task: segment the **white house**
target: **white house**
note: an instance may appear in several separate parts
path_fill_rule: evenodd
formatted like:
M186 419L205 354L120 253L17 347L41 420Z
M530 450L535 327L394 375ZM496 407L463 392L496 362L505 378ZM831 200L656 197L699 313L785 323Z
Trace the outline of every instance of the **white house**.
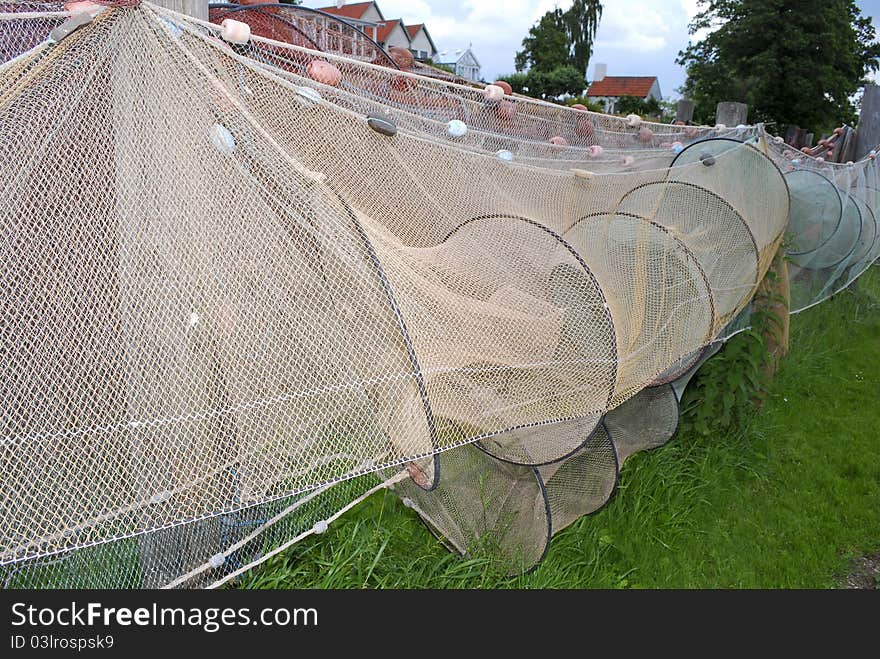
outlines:
M481 80L481 65L473 53L470 46L466 49L459 49L439 52L436 58L436 62L450 67L454 70L455 74L463 78L473 81L477 81Z
M596 64L594 79L587 91L586 95L590 100L603 102L606 112L613 114L616 110L616 104L622 96L631 96L647 101L653 98L660 102L662 97L657 76L606 76L607 65L603 64Z
M401 19L387 20L380 24L375 39L386 51L392 47L399 47L408 50L412 49L409 35Z
M407 25L406 27L411 43L410 48L414 56L418 60L434 59L438 56L438 51L424 23L415 25Z

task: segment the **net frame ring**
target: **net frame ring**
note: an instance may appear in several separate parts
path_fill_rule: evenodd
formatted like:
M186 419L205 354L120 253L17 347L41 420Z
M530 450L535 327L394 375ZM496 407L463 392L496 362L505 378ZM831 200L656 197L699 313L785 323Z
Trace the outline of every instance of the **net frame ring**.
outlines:
M701 342L700 350L714 338L714 330L718 323L718 317L714 297L709 279L701 264L692 251L682 240L663 226L653 221L631 213L608 213L598 212L581 217L568 228L564 235L569 236L577 230L581 230L592 221L601 221L612 222L617 218L637 224L644 225L645 228L671 240L681 254L681 263L685 265L691 264L699 278L694 278L694 284L700 287L708 301L707 320ZM643 384L651 387L653 380ZM667 373L664 369L661 374ZM665 383L656 383L660 386Z
M489 214L477 216L460 224L447 234L442 242L446 242L464 228L480 222L503 220L513 220L552 239L568 257L569 264L582 274L602 306L601 316L607 331L608 346L612 353L609 359L611 365L607 388L603 393L602 408L592 415L551 419L537 423L513 426L482 435L475 440L475 445L495 459L515 465L534 466L548 464L565 458L576 452L589 441L601 422L602 415L612 401L617 381L617 338L613 317L604 292L598 280L581 256L568 241L551 229L526 217L504 214ZM531 452L523 443L518 443L516 438L528 430L553 432L549 429L563 424L581 424L577 433L582 439L566 443L565 447L556 454L546 455L536 460L526 460L523 456ZM503 445L505 438L512 442L506 450Z
M538 567L547 555L552 535L550 502L545 484L537 468L498 460L468 443L443 452L441 456L444 481L433 491L420 490L406 481L396 484L395 490L409 508L414 509L422 522L435 538L449 551L465 555L489 536L494 540L506 575L512 577L530 573ZM510 532L514 520L532 525L525 536L533 541L530 551L512 545L511 537L516 538L519 534ZM490 484L507 486L506 496L490 496L485 491ZM476 500L483 506L482 514L469 515ZM501 514L506 509L520 516L511 520ZM529 516L527 511L534 511L538 516Z
M551 537L581 518L598 512L607 506L615 496L619 483L621 462L610 431L607 427L603 418L585 444L565 459L537 468L538 475L542 480L547 496L550 512ZM564 511L568 514L564 518L558 506L554 506L554 501L558 499L554 479L558 479L568 470L573 470L582 469L577 480L581 483L593 481L605 484L597 499L578 498L570 503L579 509ZM597 469L594 461L582 459L600 452L606 454L608 458L605 473ZM559 491L564 494L570 489L564 485Z
M823 212L819 222L812 223L821 231L823 227L834 225L829 231L820 233L818 239L808 247L791 245L786 250L786 255L794 265L802 269L816 269L810 267L811 260L827 246L845 223L844 212L844 201L836 185L827 177L816 171L804 169L795 169L784 174L792 200L791 217L785 232L790 235L796 229L792 226L795 222L795 212L799 216L808 212L818 198L820 193L826 197L822 207ZM797 180L808 178L805 184L797 183ZM825 215L825 210L830 211L829 215ZM799 218L798 224L804 224ZM804 235L801 230L798 235ZM831 208L827 208L830 202Z
M702 197L719 205L725 211L712 217L716 226L721 218L734 223L749 240L743 247L753 255L753 261L749 265L749 277L750 295L729 301L724 293L729 289L727 281L720 281L718 291L710 286L713 299L717 323L722 324L736 315L750 299L760 284L760 270L761 254L754 232L744 217L725 199L710 189L689 181L667 180L663 181L649 181L634 188L622 197L615 210L619 214L637 216L663 227L676 237L698 261L707 281L714 283L717 266L723 264L720 260L714 264L698 259L698 254L716 255L723 252L710 245L703 249L697 249L697 245L688 240L690 234L676 230L678 218L687 216L685 212L676 212L676 202L686 205L690 193L691 200ZM627 200L634 201L639 193L649 192L653 188L660 188L652 200L653 217L637 212L642 206L637 205L635 210L627 206ZM737 270L740 262L737 258L733 263L728 263L726 274ZM681 201L669 192L683 193ZM742 287L746 287L747 281L736 282ZM716 265L716 269L711 269L708 265Z
M800 267L810 270L818 271L836 269L847 266L856 252L864 232L865 220L862 209L854 196L838 189L843 209L840 222L837 228L821 248L802 256L801 259L810 258L805 262L797 262ZM796 262L794 257L791 262ZM851 233L848 238L847 232Z

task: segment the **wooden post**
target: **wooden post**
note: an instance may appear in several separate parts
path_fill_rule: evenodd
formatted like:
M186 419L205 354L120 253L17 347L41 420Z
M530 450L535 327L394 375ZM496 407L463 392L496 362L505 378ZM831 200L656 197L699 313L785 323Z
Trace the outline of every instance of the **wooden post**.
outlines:
M789 125L786 132L785 142L796 149L800 149L801 147L806 145L806 140L807 134L806 130L793 125Z
M735 102L721 102L717 104L716 115L716 123L724 125L728 127L734 127L738 125L746 125L748 117L748 105L743 103Z
M155 4L177 12L181 13L206 21L208 20L208 0L154 0Z
M695 102L687 99L681 99L677 105L677 112L675 120L677 122L681 121L689 124L693 118L695 106Z
M873 84L869 84L865 87L860 116L852 161L864 158L869 152L880 144L880 86Z
M856 135L852 128L845 126L842 135L836 141L834 146L832 159L834 162L843 163L854 160L853 155L855 144Z

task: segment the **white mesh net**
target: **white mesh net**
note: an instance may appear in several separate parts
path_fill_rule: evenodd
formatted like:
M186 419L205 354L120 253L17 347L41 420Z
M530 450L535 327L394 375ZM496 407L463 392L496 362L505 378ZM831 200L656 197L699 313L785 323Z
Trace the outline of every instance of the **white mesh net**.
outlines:
M294 8L213 7L211 21L249 21L253 34L239 40L237 23L204 23L151 5L66 7L56 3L0 2L0 206L3 328L0 461L0 573L8 586L216 586L326 523L371 492L394 481L435 532L461 552L488 537L515 570L532 568L545 553L550 535L607 501L625 456L666 442L677 428L678 390L715 344L748 320L748 305L789 229L794 311L816 303L856 279L880 254L877 169L873 157L845 167L806 161L755 127L722 130L652 124L585 112L414 73L347 26L331 30L308 12Z

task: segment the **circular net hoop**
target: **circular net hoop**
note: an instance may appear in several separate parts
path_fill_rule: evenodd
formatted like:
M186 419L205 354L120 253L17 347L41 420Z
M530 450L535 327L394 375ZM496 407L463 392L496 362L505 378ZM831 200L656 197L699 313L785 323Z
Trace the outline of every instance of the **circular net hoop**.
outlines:
M601 422L601 416L595 415L590 417L555 422L538 426L520 428L478 439L475 443L476 446L497 459L517 464L534 466L547 465L569 457L587 444Z
M688 247L709 281L719 323L727 322L750 299L758 284L760 254L753 234L743 218L726 202L715 194L690 183L658 182L639 186L623 198L617 208L618 212L632 214L653 221L666 229ZM692 208L701 208L699 213L692 212Z
M604 424L599 424L585 444L565 460L539 468L539 473L545 484L550 510L552 534L556 534L582 517L597 511L611 499L617 484L618 468L618 459L614 444Z
M555 233L533 221L511 216L485 215L458 225L434 248L409 248L376 240L377 249L398 298L425 376L428 397L435 416L467 427L471 437L487 437L556 420L603 413L613 392L617 362L614 326L598 283L577 253Z
M716 137L699 141L686 147L675 159L669 172L669 180L690 182L714 193L726 202L741 216L751 232L760 256L759 272L765 271L774 256L783 232L774 218L780 213L788 219L791 209L791 200L786 178L777 162L768 156L769 146L764 138L743 142L736 138ZM772 192L761 198L747 194L748 190L763 189L772 180ZM688 166L703 163L703 169Z
M511 575L528 571L538 565L546 553L550 537L550 510L546 489L536 469L497 460L472 446L466 445L443 452L440 456L440 467L443 477L436 490L428 492L415 487L405 480L395 487L406 504L415 509L432 532L449 547L464 554L489 553L497 558L503 569Z
M618 459L621 466L633 453L658 447L668 442L676 432L679 422L679 411L678 398L671 383L661 386L646 388L607 414L604 423L616 449Z
M816 172L805 170L796 170L785 174L792 201L791 217L788 230L792 237L788 253L789 257L796 258L802 255L804 262L809 262L810 258L827 243L837 231L842 221L843 205L840 193L829 179Z
M641 218L619 214L602 214L583 218L565 233L565 237L583 256L586 261L594 264L594 272L608 302L616 333L619 363L613 406L652 381L678 359L709 340L715 329L714 310L710 286L696 259L682 243L662 227Z

